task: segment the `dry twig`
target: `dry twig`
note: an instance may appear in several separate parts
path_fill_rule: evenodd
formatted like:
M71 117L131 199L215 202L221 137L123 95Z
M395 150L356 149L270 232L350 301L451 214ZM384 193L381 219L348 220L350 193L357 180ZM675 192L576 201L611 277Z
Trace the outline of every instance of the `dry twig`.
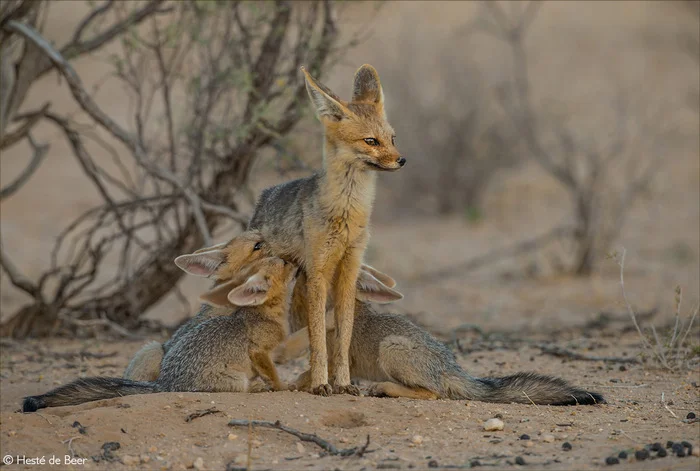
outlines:
M319 437L315 434L310 434L304 433L290 427L283 425L280 421L272 422L268 421L252 420L232 419L229 423L230 426L254 426L270 428L280 430L295 436L302 441L314 443L325 451L330 455L347 456L355 455L359 453L363 454L371 451L367 449L369 443L369 434L367 437L367 442L362 446L345 449L339 449L330 442Z

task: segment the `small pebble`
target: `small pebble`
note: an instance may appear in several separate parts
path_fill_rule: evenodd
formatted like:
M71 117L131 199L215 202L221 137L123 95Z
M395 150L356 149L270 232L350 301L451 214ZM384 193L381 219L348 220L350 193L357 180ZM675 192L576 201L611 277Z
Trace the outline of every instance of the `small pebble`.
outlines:
M671 447L671 448L674 453L680 452L678 451L683 451L684 446L680 443L673 443Z
M8 431L7 435L11 437L14 437L15 436L17 432L13 430L9 430L11 431Z
M526 440L524 444L525 447L529 448L534 446L534 442L531 440Z
M619 370L620 371L626 371L627 369L625 365L620 365Z
M297 441L296 446L298 453L302 454L305 453L305 449L304 445L300 442L298 442Z
M432 460L428 462L428 467L431 468L437 468L439 466L437 461L436 460Z
M663 448L662 444L657 442L650 446L650 450L653 451L657 452L661 449Z
M643 461L649 458L649 453L647 450L644 449L635 451L635 458L640 461Z
M419 435L414 435L411 440L413 444L419 445L423 443L423 437Z
M227 440L235 440L239 437L237 435L230 433L229 433L227 438L229 439Z
M680 444L685 448L692 449L692 445L688 442L686 441L684 441Z
M628 456L626 452L627 451L622 451L618 454L618 458L621 459L625 460L629 457Z
M549 434L542 436L542 440L547 443L551 443L554 442L555 438L553 435Z
M204 462L202 457L197 457L194 462L193 467L199 471L203 470L204 468Z
M680 448L675 451L676 456L682 458L686 456L686 454L683 448Z
M479 460L474 460L470 462L470 467L477 467L481 466L481 464Z
M524 459L520 456L519 456L515 458L515 463L519 465L525 465L526 463Z
M485 431L500 431L504 429L504 423L501 419L495 418L491 418L493 419L490 419L485 422L483 427Z
M700 457L700 448L698 447L693 447L691 453L689 453L693 456Z
M667 454L666 450L662 448L663 449L658 450L657 455L657 457L662 457L662 458L667 456Z
M669 440L666 444L666 448L672 448L674 444L674 442Z
M570 451L572 449L572 445L568 442L564 442L562 445L562 449L565 451Z
M693 412L691 412L687 414L686 419L694 419L696 418L696 414Z
M157 452L157 448L158 447L153 446L149 447L148 451L152 453L156 453Z
M519 438L521 440L530 440L531 437L530 436L526 434L522 434Z
M619 461L617 457L607 457L605 461L607 465L614 465L619 464Z
M141 464L142 463L149 463L150 461L150 457L148 455L142 454L140 457Z

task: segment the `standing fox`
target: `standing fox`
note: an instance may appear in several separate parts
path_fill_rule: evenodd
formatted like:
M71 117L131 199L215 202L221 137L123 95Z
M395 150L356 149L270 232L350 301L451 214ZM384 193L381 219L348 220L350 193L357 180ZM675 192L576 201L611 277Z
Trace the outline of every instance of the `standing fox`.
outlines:
M451 351L439 341L404 317L399 315L378 313L366 302L358 299L355 304L355 318L349 354L351 376L377 382L370 390L370 395L424 399L467 399L487 402L508 403L512 402L557 405L582 405L605 403L604 398L599 394L575 388L562 379L531 373L519 373L504 377L488 378L478 378L470 375L460 367ZM273 359L279 363L298 356L308 347L308 335L305 328L294 333L273 351ZM365 279L361 289L371 294L370 298L378 298L386 302L400 298L400 294L384 285L377 280ZM290 324L303 324L303 314L295 309L298 304L293 298L290 319ZM308 371L298 378L296 386L301 389L307 387L310 380ZM327 338L329 350L336 338L330 334ZM333 331L332 319L328 320L328 330Z
M155 381L159 376L164 355L190 331L203 322L213 317L229 315L235 306L229 305L225 306L228 286L232 285L237 286L245 281L243 268L263 258L271 256L269 245L264 242L260 233L254 230L244 232L225 243L197 250L193 253L179 256L174 261L186 273L213 279L215 283L211 290L199 298L205 302L196 315L178 328L171 338L162 344L156 341L149 342L135 354L125 371L124 378L136 381ZM387 293L391 292L389 286L395 286L396 282L391 277L368 265L362 264L357 282L358 299L376 302L386 302L400 299L401 295L395 291L391 299L387 298ZM305 285L296 281L294 288L294 297L299 298L298 289L305 290ZM382 292L373 295L366 291L375 286L383 286ZM306 326L306 320L303 324L291 323L294 331ZM298 310L305 309L305 304Z
M269 354L287 335L288 287L297 271L297 267L279 258L271 257L260 260L249 268L242 284L236 279L220 284L203 296L205 300L220 307L230 303L237 306L230 315L221 315L205 320L186 332L167 352L162 361L160 373L155 381L137 381L121 378L99 377L84 378L54 389L43 395L24 397L23 412L32 412L41 408L80 404L85 402L129 395L171 391L252 392L258 387L249 380L259 375L269 379L275 390L284 389Z
M355 74L352 100L346 103L324 85L318 82L304 69L307 91L325 131L323 169L311 176L277 185L262 192L248 228L260 231L273 254L301 265L306 277L306 296L310 345L310 389L314 394L329 395L333 392L358 394L359 390L350 383L348 354L352 332L356 284L369 236L368 227L375 194L377 171L396 171L407 163L395 146L395 134L386 117L382 87L376 70L371 65L363 65ZM325 311L329 287L334 304L336 339L331 357L333 390L328 383L328 354L326 344Z

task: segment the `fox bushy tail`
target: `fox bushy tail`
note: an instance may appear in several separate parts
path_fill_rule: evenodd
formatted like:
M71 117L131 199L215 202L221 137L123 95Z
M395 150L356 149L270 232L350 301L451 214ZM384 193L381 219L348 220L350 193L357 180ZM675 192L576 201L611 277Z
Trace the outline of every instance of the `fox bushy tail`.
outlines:
M602 395L576 388L563 379L529 372L519 373L503 377L485 378L475 378L462 371L462 374L454 374L447 377L444 384L445 396L454 399L468 399L486 402L503 403L519 403L547 405L587 405L600 404L606 402Z
M33 412L41 408L81 404L86 402L123 396L129 395L153 393L157 391L156 383L150 382L144 382L112 377L89 377L79 379L65 385L56 388L42 395L25 397L22 408L23 412Z

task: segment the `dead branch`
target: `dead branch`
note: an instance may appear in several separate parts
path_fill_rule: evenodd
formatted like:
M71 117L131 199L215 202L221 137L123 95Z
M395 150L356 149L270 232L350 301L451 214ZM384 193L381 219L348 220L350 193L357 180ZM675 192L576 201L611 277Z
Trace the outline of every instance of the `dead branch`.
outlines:
M541 353L552 355L558 357L584 361L597 361L621 363L626 363L637 364L640 362L636 358L618 357L592 356L579 353L560 347L552 345L539 344L535 346L543 352Z
M497 1L484 1L482 14L463 28L460 34L484 33L503 43L511 50L513 79L499 90L500 102L516 128L528 153L543 169L556 178L569 195L576 228L574 235L576 246L571 270L578 275L587 275L591 273L601 255L605 253L618 235L629 211L636 199L646 190L659 169L661 154L658 141L664 136L659 124L665 122L658 115L641 123L641 114L633 115L627 105L625 85L617 86L617 95L613 102L614 119L613 134L609 145L603 145L600 136L577 136L576 126L566 123L568 116L557 116L545 109L538 109L533 98L530 77L530 60L525 45L526 36L534 21L542 3L531 1L522 11L509 15ZM614 166L625 166L624 178L616 178L612 176ZM628 128L636 124L640 129L636 135L630 134ZM644 149L639 146L642 142L649 145ZM547 134L553 135L554 139L548 141ZM623 188L609 189L621 184Z
M283 425L279 420L275 422L255 420L232 419L229 423L229 426L248 426L252 425L258 427L265 427L280 430L295 436L302 441L314 443L325 451L330 455L347 456L355 455L359 453L368 453L367 448L369 444L369 434L365 445L346 449L339 449L334 445L328 441L321 438L315 434L310 434L304 433L290 427Z
M29 142L33 150L33 154L29 163L22 172L18 175L16 179L0 190L0 201L10 196L24 186L41 164L49 149L49 144L43 144L41 145L36 143L31 134L26 134L28 142Z
M176 256L210 244L212 231L230 220L243 228L248 218L238 210L237 198L245 185L255 157L262 148L279 143L302 117L302 108L306 103L304 82L298 70L302 64L318 76L339 51L334 49L337 32L332 3L328 1L307 5L281 1L255 6L245 2L227 3L149 1L140 4L108 1L99 4L80 23L67 46L54 47L40 35L35 22L8 15L1 33L24 43L27 49L15 67L0 71L12 75L15 83L36 78L43 60L61 74L79 108L88 115L90 125L78 125L57 109L16 115L13 101L8 115L28 130L27 122L38 116L59 127L88 182L94 187L101 201L60 230L45 271L35 280L27 280L2 253L2 267L12 273L11 281L34 299L0 327L0 334L20 337L62 331L110 329L122 335L140 324L139 317L176 286L183 273L171 262ZM111 57L116 77L126 85L133 111L130 125L111 118L109 110L99 107L70 63L82 51L93 50L113 39L121 40L122 51ZM110 169L92 152L85 139L91 139L108 154L115 165ZM167 9L175 14L172 22L158 21L154 18ZM162 126L151 110L163 109ZM23 100L23 91L14 91L13 100ZM292 24L305 26L296 31Z
M199 410L194 412L190 414L185 418L185 422L190 422L195 419L198 418L208 415L222 412L214 407L203 410Z

